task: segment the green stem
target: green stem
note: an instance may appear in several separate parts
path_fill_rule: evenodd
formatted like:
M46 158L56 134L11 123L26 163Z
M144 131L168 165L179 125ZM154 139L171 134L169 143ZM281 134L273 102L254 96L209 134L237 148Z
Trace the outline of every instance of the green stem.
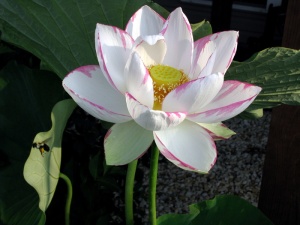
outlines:
M67 190L68 188L67 194L67 198L65 208L65 225L70 225L70 210L72 198L73 191L72 188L72 184L70 180L65 174L61 173L60 172L59 177L64 180L67 185Z
M134 182L137 165L138 160L135 160L128 164L126 179L125 190L125 213L126 225L132 225L134 224L133 213L133 196Z
M155 225L157 224L156 215L156 191L157 179L158 167L159 151L156 145L154 144L153 143L151 155L150 170L149 190L149 215L150 225Z

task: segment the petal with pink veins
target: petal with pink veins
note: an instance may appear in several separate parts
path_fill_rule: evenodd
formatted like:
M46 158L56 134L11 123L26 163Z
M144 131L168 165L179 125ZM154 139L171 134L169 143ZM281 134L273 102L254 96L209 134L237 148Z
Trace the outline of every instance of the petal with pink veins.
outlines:
M208 132L215 141L218 140L224 140L228 139L232 136L236 134L234 131L230 130L227 126L220 122L218 123L208 123L210 124L202 123L197 123L201 126Z
M125 98L120 92L111 87L105 78L99 66L95 65L91 65L89 66L83 66L76 69L70 73L64 78L63 83L63 87L74 100L77 104L87 112L93 116L99 119L114 123L119 123L128 121L132 119L127 109Z
M211 169L214 164L216 160L217 155L216 148L215 144L211 136L199 125L190 121L186 120L179 125L175 127L170 128L166 130L158 131L154 131L154 139L156 144L160 151L166 158L172 162L177 166L184 169L198 172L203 173L207 173Z
M124 77L124 68L129 57L131 52L132 47L134 42L130 35L124 31L116 27L101 24L97 24L95 34L95 46L98 60L103 73L111 86L112 86L118 90L122 93L126 92Z
M142 38L142 37L138 38L135 43L137 45L134 47L134 51L138 53L142 60L145 66L148 67L159 64L161 64L166 53L167 47L166 49L166 44L164 40L164 37L160 35L155 35L151 36L147 36Z
M198 76L198 77L202 77L213 73L220 72L224 74L225 74L233 59L235 55L237 47L238 32L234 31L223 31L225 32L216 33L203 38L208 41L207 39L215 44L215 50L213 54L211 55L203 69ZM202 48L200 43L198 48ZM198 41L201 42L201 39Z
M163 63L164 64L184 71L185 74L189 74L191 67L193 51L193 41L192 30L189 22L187 18L183 13L181 8L178 8L171 13L165 23L162 31L167 47L167 51Z
M188 82L181 85L176 88L167 95L164 100L162 106L163 111L173 111L188 112L189 115L194 112L198 112L202 107L206 105L217 95L221 88L223 84L224 79L224 75L220 73L217 73Z
M144 129L137 124L133 121L129 121L129 122L117 124L113 125L106 135L104 139L105 158L107 165L122 165L127 164L140 157L141 157L150 146L153 141L153 132Z
M196 122L201 123L215 123L223 121L231 118L237 115L246 109L254 100L261 90L261 88L250 84L237 81L225 81L220 91L212 101L201 109L198 113L190 114L186 117L189 119Z
M126 99L127 105L129 112L132 117L136 122L138 124L145 129L153 131L164 130L171 127L176 126L182 122L186 117L186 114L181 112L167 112L155 110L153 110L137 101L133 96L128 93L126 93Z
M136 99L141 103L151 108L153 107L154 99L153 86L153 82L148 71L144 65L138 54L134 52L129 59L124 71L125 75L126 83L128 92Z
M143 6L132 16L126 26L126 27L125 31L131 35L133 39L137 39L139 36L143 36L154 35L159 34L162 28L165 21L166 20L148 6Z
M190 79L197 79L202 70L205 68L208 62L211 58L216 49L216 44L212 41L209 40L209 38L202 38L195 42L194 45L193 58L192 67L191 71L189 75ZM214 65L212 64L208 64L212 67ZM207 73L209 74L204 74L206 75L210 75L212 73ZM209 70L208 66L206 69ZM212 68L210 68L211 72ZM203 74L205 73L204 71Z

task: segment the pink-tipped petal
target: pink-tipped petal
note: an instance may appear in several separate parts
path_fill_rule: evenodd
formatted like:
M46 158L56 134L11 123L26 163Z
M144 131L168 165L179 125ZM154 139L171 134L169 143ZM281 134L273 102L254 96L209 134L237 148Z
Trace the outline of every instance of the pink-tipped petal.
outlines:
M179 86L168 94L164 99L162 107L163 111L173 111L188 112L188 114L192 113L197 112L204 106L208 104L218 93L223 85L224 75L220 73L217 73L188 82L183 84Z
M131 52L132 47L134 42L130 35L124 31L116 27L101 24L97 24L95 35L95 46L98 60L101 68L104 74L110 85L117 89L122 93L126 92L124 77L124 68Z
M169 160L181 168L202 173L207 173L211 169L214 164L216 160L217 155L216 148L215 144L211 136L199 125L190 121L186 120L178 126L161 131L154 131L154 139L157 146L162 154Z
M233 117L237 115L246 109L254 100L261 90L261 88L250 84L236 81L224 81L222 88L215 98L211 102L205 106L197 113L189 114L187 118L193 121L201 123L215 123L223 121Z
M193 59L191 72L190 72L189 76L191 79L195 79L199 77L199 75L204 68L209 71L212 71L213 64L209 64L207 68L206 66L208 62L211 58L216 49L216 44L212 41L209 40L209 38L202 38L195 42L194 45ZM208 73L207 75L208 75L212 73ZM204 70L203 75L205 72ZM211 68L208 67L211 66ZM202 77L205 75L201 76Z
M130 114L137 124L138 124L145 129L153 131L164 130L170 127L176 126L182 122L186 117L186 113L176 112L167 112L155 110L153 110L137 101L133 96L128 93L126 93L126 100L128 109Z
M126 82L128 92L136 99L141 103L151 108L153 107L154 99L153 86L153 82L148 71L144 65L138 54L134 52L131 56L124 70Z
M138 158L144 154L144 153L149 147L153 141L153 133L150 131L144 129L137 124L133 121L129 121L129 122L118 124L113 125L106 135L104 140L104 144L106 163L109 165L122 165L127 164Z
M127 109L124 95L119 92L110 86L103 74L99 66L93 65L89 66L83 66L78 68L70 73L64 78L63 83L63 87L74 100L77 104L87 112L97 118L110 122L115 123L119 123L128 121L132 119Z
M227 126L220 122L221 123L212 123L208 124L204 123L197 123L201 126L208 132L215 141L218 140L224 140L228 139L232 136L236 134L234 131L230 130Z
M165 19L158 14L148 6L143 6L132 16L126 26L126 32L130 34L131 35L133 39L137 39L139 36L143 36L154 35L159 34L162 28L165 21Z
M155 35L151 36L146 36L142 38L141 37L137 39L135 43L136 45L134 49L134 51L138 53L142 60L145 66L147 67L159 64L161 64L166 53L167 47L166 49L166 44L164 40L164 37L160 35Z
M172 12L169 16L165 23L162 33L165 39L167 47L167 51L164 59L163 64L182 70L187 74L189 74L191 67L193 51L193 41L192 30L190 24L188 20L184 14L181 8L178 8Z
M204 43L209 37L209 41L213 42L216 47L214 52L209 58L207 62L205 67L202 70L198 76L199 77L206 76L206 75L218 72L225 74L233 59L235 55L237 47L238 32L234 31L223 31L225 32L216 33L211 35L204 38ZM201 42L201 39L198 41ZM201 45L200 42L199 45Z

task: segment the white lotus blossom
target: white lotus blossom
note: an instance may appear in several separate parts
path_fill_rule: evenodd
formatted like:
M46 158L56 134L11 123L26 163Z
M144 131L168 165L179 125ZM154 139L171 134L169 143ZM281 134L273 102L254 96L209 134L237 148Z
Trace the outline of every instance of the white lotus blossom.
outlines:
M261 90L261 88L250 84L237 81L224 81L224 75L231 63L236 52L238 32L234 31L229 31L212 34L194 42L190 24L180 7L173 11L166 20L147 6L143 6L130 19L125 30L102 24L97 24L95 35L95 46L99 64L80 67L68 74L63 81L63 86L80 107L95 117L105 121L115 123L107 133L105 137L104 145L107 165L121 165L129 163L142 155L149 147L154 140L161 153L174 164L184 169L207 173L215 163L217 155L214 139L226 139L233 133L220 122L238 115L249 106Z

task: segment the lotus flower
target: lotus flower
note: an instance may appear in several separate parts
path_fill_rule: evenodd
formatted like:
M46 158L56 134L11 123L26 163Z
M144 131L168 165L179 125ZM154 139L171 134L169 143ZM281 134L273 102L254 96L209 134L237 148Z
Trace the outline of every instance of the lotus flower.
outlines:
M221 122L237 115L247 108L262 89L250 84L237 81L224 81L224 75L232 61L236 51L238 32L234 31L221 32L204 37L194 42L190 24L180 7L173 11L166 20L147 6L143 6L130 19L125 30L102 24L97 24L95 34L95 46L98 59L100 65L89 65L78 68L67 75L63 81L63 86L80 107L95 117L105 121L115 123L106 134L104 143L106 162L110 165L121 165L129 163L144 154L154 140L161 153L169 160L183 169L207 173L215 163L217 155L214 139L219 138L228 138L228 129Z

